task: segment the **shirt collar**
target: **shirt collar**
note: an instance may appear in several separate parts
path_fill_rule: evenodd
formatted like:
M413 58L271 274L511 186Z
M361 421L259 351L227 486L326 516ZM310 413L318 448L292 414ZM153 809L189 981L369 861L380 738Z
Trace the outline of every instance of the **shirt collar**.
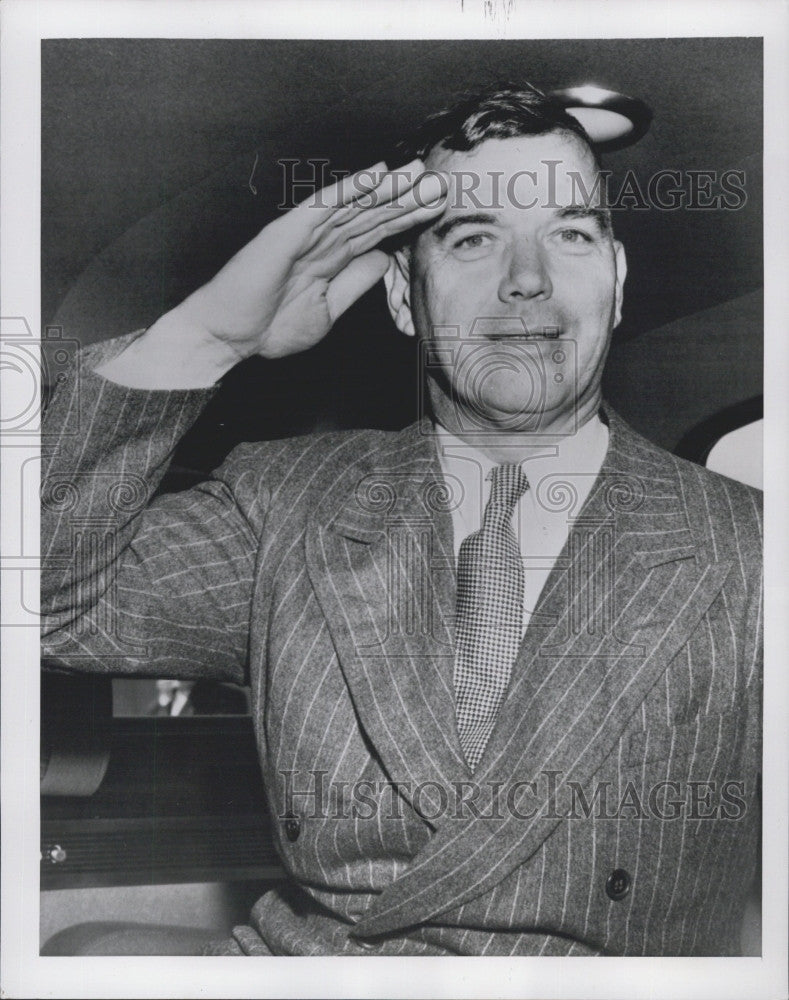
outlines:
M528 478L538 480L546 476L559 474L596 475L600 471L608 446L608 428L596 414L572 435L557 438L555 443L547 445L543 443L534 446L534 454L520 463ZM467 444L436 422L437 451L443 473L463 477L469 458L478 463L485 477L498 464L479 450Z

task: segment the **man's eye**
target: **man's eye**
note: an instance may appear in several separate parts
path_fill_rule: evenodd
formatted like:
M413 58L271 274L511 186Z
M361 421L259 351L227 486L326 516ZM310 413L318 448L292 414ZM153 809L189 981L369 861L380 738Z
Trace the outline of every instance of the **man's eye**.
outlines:
M573 229L564 229L559 232L560 240L565 243L572 244L576 244L589 243L593 242L592 236L583 230Z
M455 249L464 248L480 248L486 245L486 243L490 238L487 234L481 233L475 233L458 240L454 245Z

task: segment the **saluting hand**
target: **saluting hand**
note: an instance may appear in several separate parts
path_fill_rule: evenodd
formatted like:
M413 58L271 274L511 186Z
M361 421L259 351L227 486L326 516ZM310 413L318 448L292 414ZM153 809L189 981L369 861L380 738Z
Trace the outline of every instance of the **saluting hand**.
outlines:
M399 170L389 173L381 162L320 191L268 225L184 305L211 337L230 347L242 358L255 354L274 359L304 350L320 341L344 311L383 276L388 265L388 255L374 248L383 240L438 216L444 208L446 186L432 173L419 180L425 169L421 160L415 160Z
M118 357L97 369L102 375L126 385L150 388L183 388L210 384L240 360L256 355L274 359L305 350L319 343L342 313L385 274L390 257L376 248L382 240L437 218L446 208L447 184L445 178L432 172L426 174L424 164L418 159L392 172L382 162L321 190L263 228L214 277L156 323Z

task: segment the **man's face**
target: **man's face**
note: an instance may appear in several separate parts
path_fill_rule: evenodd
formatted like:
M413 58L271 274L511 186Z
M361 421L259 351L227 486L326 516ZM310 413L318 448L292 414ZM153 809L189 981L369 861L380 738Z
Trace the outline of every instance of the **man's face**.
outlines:
M594 191L597 171L591 154L580 141L563 132L538 136L486 141L467 153L435 149L426 160L427 168L450 174L450 190L445 213L417 238L410 257L410 310L417 335L435 345L430 362L433 401L473 413L473 425L502 429L568 429L587 418L599 406L600 383L611 332L620 319L621 290L626 268L622 246L613 240L605 216L597 207L601 196L590 199L583 194Z

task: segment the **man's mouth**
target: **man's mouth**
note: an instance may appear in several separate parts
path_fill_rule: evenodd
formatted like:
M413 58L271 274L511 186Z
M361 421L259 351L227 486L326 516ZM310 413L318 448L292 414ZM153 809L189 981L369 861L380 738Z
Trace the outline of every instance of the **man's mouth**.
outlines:
M494 341L528 341L538 339L557 339L560 335L561 331L555 327L549 328L538 328L532 329L525 333L512 334L508 333L498 334L484 334L486 339Z
M470 332L472 337L478 337L497 342L522 342L539 339L556 339L561 335L562 331L558 325L528 325L520 318L492 318L480 318L475 321Z

